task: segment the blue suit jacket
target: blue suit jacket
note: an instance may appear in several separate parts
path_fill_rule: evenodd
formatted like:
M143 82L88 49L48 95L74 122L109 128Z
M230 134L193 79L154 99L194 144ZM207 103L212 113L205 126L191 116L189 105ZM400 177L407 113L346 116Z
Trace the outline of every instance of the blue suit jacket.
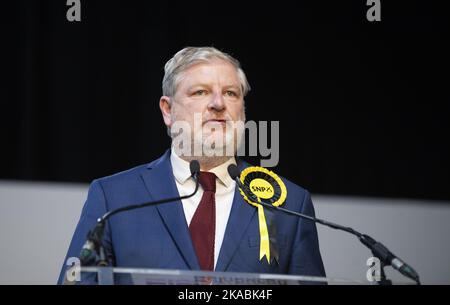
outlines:
M259 261L259 229L256 208L245 202L236 187L233 203L215 271L225 271L326 276L319 249L316 225L310 221L279 213L274 216L277 223L277 236L279 251L279 264L268 265L265 259ZM122 267L170 269L183 269L200 270L199 265L193 246L181 202L176 201L121 213L113 216L109 219L105 232L104 245L113 265ZM96 219L108 211L128 205L178 196L170 160L170 149L163 156L147 165L142 165L121 173L92 181L87 200L83 208L80 219L70 245L65 262L70 257L78 257L89 230L95 227ZM315 215L309 192L283 178L288 195L283 207L310 215ZM82 283L95 283L95 277L82 277ZM58 283L64 282L66 266L63 265ZM250 165L238 159L238 166L241 171ZM127 279L117 278L118 282L127 283Z

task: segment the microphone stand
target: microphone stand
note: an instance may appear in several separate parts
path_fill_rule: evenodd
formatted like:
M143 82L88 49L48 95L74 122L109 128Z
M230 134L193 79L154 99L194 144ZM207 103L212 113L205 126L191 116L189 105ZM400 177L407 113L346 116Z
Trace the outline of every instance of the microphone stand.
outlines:
M267 208L310 220L335 229L345 231L358 237L358 238L364 245L370 249L374 257L378 258L380 261L380 280L378 283L381 285L391 285L392 281L387 279L385 274L384 267L391 265L405 276L415 281L419 286L420 284L419 276L414 269L403 262L395 256L382 244L378 242L371 237L365 234L359 232L350 227L347 227L321 219L310 216L267 203L259 198L245 185L239 180L237 172L236 173L237 168L231 170L229 169L229 175L233 178L249 199L256 203L261 205Z
M98 254L98 259L96 263L97 266L108 266L108 260L102 242L106 223L109 218L114 215L122 212L141 208L158 204L166 203L189 198L195 195L199 187L198 175L200 171L200 166L198 161L194 160L190 162L191 177L196 181L195 190L191 194L179 197L170 198L138 204L126 206L110 211L109 211L97 220L97 223L94 229L88 233L87 240L80 253L80 261L82 266L90 265L93 261L94 257L92 255L94 251Z

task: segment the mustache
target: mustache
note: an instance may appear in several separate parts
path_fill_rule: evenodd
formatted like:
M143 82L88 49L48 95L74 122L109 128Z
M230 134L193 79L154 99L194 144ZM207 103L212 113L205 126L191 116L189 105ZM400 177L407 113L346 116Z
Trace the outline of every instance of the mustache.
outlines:
M226 122L233 121L231 118L227 117L214 117L210 118L207 118L203 119L203 124L211 121L222 121Z

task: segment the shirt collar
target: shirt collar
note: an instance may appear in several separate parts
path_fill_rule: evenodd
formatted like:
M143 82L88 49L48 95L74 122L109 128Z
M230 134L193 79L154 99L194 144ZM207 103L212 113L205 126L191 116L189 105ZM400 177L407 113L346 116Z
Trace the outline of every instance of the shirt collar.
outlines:
M189 179L191 175L189 166L189 162L186 161L179 157L172 148L170 158L172 166L174 176L178 183L183 184ZM229 176L228 171L228 167L231 163L236 165L236 161L234 157L229 159L225 162L218 166L208 171L214 173L222 184L227 188L231 186L233 181L231 177Z

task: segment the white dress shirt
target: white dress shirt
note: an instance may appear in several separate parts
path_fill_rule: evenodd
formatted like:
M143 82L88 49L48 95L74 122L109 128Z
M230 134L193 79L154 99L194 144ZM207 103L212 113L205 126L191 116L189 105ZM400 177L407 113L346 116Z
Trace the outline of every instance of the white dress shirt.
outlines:
M214 253L214 269L219 255L234 197L235 187L236 182L232 180L228 173L227 169L230 164L236 164L234 156L226 162L208 171L213 173L217 176L216 183L215 203L216 203L215 209L216 215ZM194 179L190 178L191 175L188 162L180 158L172 149L171 155L170 159L178 191L180 196L191 194L195 188L195 183ZM196 210L201 200L203 193L203 189L199 185L199 190L194 196L182 200L182 204L187 224L189 225Z

